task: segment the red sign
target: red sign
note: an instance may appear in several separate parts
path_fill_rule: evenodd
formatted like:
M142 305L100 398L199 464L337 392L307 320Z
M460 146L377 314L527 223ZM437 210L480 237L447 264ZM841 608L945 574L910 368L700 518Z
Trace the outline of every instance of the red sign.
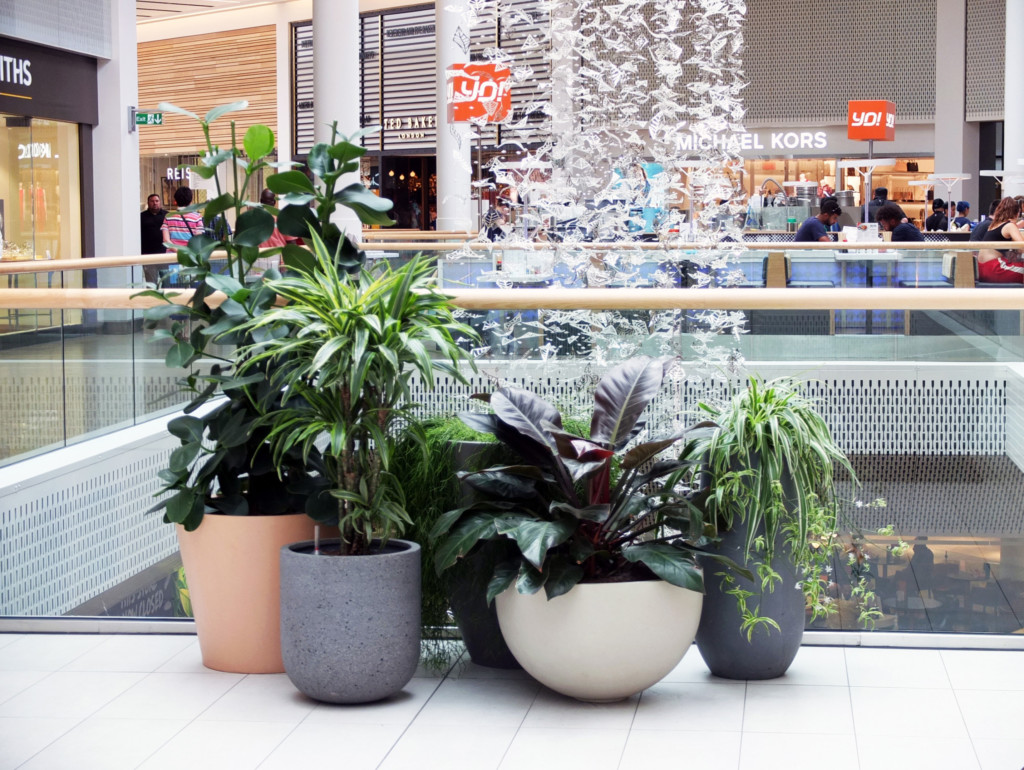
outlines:
M463 122L478 119L485 119L487 123L499 122L507 117L511 110L511 95L510 70L494 64L454 64L446 71L447 91L448 123Z
M895 106L893 102L884 100L860 100L848 102L848 138L852 140L875 140L892 141L895 136Z

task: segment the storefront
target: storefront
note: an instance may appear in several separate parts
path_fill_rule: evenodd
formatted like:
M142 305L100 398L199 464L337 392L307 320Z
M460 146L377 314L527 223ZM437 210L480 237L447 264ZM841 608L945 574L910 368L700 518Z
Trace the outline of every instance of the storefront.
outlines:
M0 37L0 260L82 259L84 248L82 168L89 152L91 127L98 122L96 59ZM0 318L0 334L56 324L53 312L17 311ZM44 273L10 275L8 284L20 288L51 287L60 274ZM65 273L65 286L80 285L81 273Z

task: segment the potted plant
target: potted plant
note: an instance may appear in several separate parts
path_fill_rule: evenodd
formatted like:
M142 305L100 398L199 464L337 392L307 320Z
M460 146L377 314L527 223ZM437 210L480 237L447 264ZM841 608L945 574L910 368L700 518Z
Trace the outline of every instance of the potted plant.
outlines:
M687 447L687 455L697 466L707 493L699 497L708 522L721 533L715 551L748 568L755 578L727 569L708 569L705 575L707 591L696 641L713 675L736 679L766 679L783 675L799 650L805 624L806 606L816 615L828 611L830 602L821 600L823 567L837 547L838 505L834 472L840 467L856 485L853 469L811 401L801 394L799 382L786 378L766 382L754 376L722 406L700 403L700 411L717 426Z
M210 141L210 125L220 117L246 107L245 101L213 108L202 118L168 103L159 105L165 111L183 113L199 121L207 140L207 154L190 170L201 178L217 180L217 196L185 210L202 210L205 229L177 251L178 279L194 288L187 304L176 303L177 291L152 289L140 293L163 301L145 312L149 325L167 324L154 330L152 338L169 342L166 365L188 371L180 382L192 398L181 416L169 421L169 431L181 442L160 474L163 498L151 511L163 511L165 521L176 524L204 665L214 669L246 673L268 673L284 671L280 652L278 552L282 544L312 536L312 522L303 514L308 500L321 494L325 485L320 455L315 449L304 455L292 451L272 462L266 426L258 421L266 411L281 404L281 393L274 390L268 376L271 364L252 368L241 378L235 370L235 347L250 341L242 326L270 309L278 298L266 282L281 275L274 269L251 281L249 275L257 258L276 256L282 249L259 249L276 227L272 211L249 199L249 185L258 173L273 167L268 159L274 148L274 133L265 125L252 125L245 132L241 148L234 139L230 149L221 150ZM391 205L368 192L349 191L339 202L354 208L366 222L390 222L380 209ZM336 200L319 191L321 218L280 214L279 223L297 230L295 223L307 223L301 234L324 230ZM353 152L346 141L319 151L339 169ZM307 265L312 255L293 245L285 259ZM232 191L221 191L218 171L227 167L234 182ZM223 225L223 215L232 210L235 216L233 232Z
M351 274L328 270L336 257L317 234L311 233L316 267L268 282L285 303L253 319L245 328L255 341L240 351L242 374L271 363L273 390L285 393L284 402L264 416L276 462L283 463L292 451L311 456L322 439L323 468L330 490L306 510L317 519L335 521L342 535L337 540L294 543L281 551L282 653L287 675L301 692L320 701L357 704L387 697L404 687L416 670L420 645L419 545L396 538L410 522L397 476L402 471L394 464L394 448L400 432L423 441L423 430L415 414L410 385L414 373L430 388L438 370L464 382L460 364L471 359L458 338L473 339L472 329L455 321L447 297L435 290L432 265L419 256L394 271L385 263Z
M640 356L606 372L596 387L589 439L564 431L560 412L539 397L520 388L504 387L489 396L491 414L465 413L461 418L478 431L491 433L517 453L522 462L462 475L477 495L473 504L444 514L433 534L444 539L437 548L436 567L444 571L487 545L498 551L487 589L487 601L495 600L502 632L516 658L531 675L553 690L584 700L601 701L625 698L660 680L679 662L693 641L702 602L703 578L696 557L705 526L689 491L677 487L671 480L692 463L688 459L657 459L683 438L682 433L628 447L643 429L640 416L661 387L669 361Z

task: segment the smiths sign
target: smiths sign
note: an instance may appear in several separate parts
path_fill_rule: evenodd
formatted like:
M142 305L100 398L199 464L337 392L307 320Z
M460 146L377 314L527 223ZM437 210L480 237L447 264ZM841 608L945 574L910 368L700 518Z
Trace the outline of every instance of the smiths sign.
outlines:
M500 122L508 116L511 110L511 95L510 70L493 64L454 64L446 71L448 123L484 120L488 123Z
M0 113L18 116L28 116L95 125L98 121L97 76L97 64L96 59L46 48L0 36Z
M848 102L848 138L852 140L875 140L892 141L895 137L895 106L893 102L884 100L862 100Z

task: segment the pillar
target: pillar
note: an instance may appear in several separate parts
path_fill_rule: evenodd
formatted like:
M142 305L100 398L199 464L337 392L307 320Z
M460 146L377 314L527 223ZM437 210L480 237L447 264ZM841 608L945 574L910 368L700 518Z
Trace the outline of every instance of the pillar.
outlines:
M1020 18L1021 6L1018 2L1006 1L1005 51L1003 151L1004 168L1016 176L1004 179L1003 196L1014 196L1024 193L1024 167L1021 163L1024 158L1024 95L1021 88L1021 74L1024 70L1024 49L1016 35L1020 28Z
M94 246L92 256L135 256L140 254L139 213L142 209L139 162L139 133L129 123L129 108L137 104L138 92L137 39L134 0L115 0L111 4L111 60L98 60L97 77L99 122L92 131L92 179L83 179L83 184L92 184ZM123 288L143 279L141 269L136 269L134 277L130 268L115 268L96 271L97 286L101 288ZM100 310L95 317L110 331L118 330L131 319L131 310Z
M470 126L464 123L448 124L446 97L446 72L451 64L469 62L469 52L461 47L458 40L468 40L468 30L462 30L463 20L459 11L446 9L446 2L436 2L437 95L437 220L437 230L473 231L478 229L471 193L472 172L471 155L472 142Z
M327 142L331 141L331 124L336 120L340 134L349 136L360 129L360 35L359 4L355 2L339 2L335 0L313 0L312 25L313 33L315 142ZM340 208L331 220L346 232L357 237L362 227L356 214L347 208ZM338 189L360 180L359 173L344 175L338 182Z
M971 214L975 219L980 213L978 178L979 162L979 124L965 122L966 110L965 96L966 92L966 0L937 0L936 17L941 22L936 25L935 129L935 172L940 173L971 173L971 179L963 181L953 187L954 200L967 200L972 206ZM941 185L936 188L936 197L943 195Z

